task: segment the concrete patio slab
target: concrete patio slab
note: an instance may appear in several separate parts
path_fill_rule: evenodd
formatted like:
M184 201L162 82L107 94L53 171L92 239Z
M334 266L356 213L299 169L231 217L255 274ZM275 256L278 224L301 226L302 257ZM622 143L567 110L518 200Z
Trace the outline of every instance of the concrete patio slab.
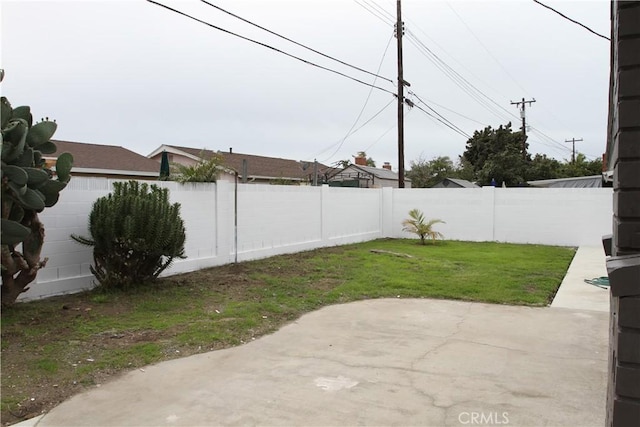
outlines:
M566 308L601 311L609 313L610 307L610 299L609 301L610 290L601 288L584 282L585 279L592 279L607 276L606 263L606 257L602 246L583 246L578 248L573 260L550 307L559 308Z
M165 362L136 371L66 401L38 420L36 426L208 426L219 425L320 426L383 425L448 426L482 424L524 426L602 426L604 421L607 370L608 314L604 311L521 307L425 299L382 299L331 306L306 315L273 334L238 347Z

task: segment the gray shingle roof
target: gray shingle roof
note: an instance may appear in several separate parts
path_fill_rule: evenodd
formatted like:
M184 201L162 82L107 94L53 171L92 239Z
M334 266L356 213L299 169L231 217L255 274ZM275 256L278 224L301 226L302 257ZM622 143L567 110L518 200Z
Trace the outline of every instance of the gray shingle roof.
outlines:
M603 179L602 175L595 175L591 176L576 177L542 180L528 181L528 184L535 187L560 188L598 188L603 186Z

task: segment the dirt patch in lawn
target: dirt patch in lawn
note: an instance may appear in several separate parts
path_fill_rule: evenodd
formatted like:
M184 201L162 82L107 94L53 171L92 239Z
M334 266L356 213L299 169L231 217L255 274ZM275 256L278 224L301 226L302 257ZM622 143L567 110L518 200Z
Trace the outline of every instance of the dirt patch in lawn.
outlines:
M149 364L242 344L274 330L297 317L307 309L303 306L278 310L278 297L289 292L274 284L296 275L295 269L290 268L306 256L293 255L281 258L277 263L262 263L259 268L242 264L219 267L163 279L153 286L158 298L148 288L133 291L130 295L93 292L55 297L40 301L18 304L2 311L2 406L1 425L8 425L40 415L72 396L90 388L98 386L133 369L142 369ZM305 287L317 289L321 292L329 291L339 284L340 280L323 277L309 282ZM247 302L275 304L265 314L257 313L255 307L241 308Z

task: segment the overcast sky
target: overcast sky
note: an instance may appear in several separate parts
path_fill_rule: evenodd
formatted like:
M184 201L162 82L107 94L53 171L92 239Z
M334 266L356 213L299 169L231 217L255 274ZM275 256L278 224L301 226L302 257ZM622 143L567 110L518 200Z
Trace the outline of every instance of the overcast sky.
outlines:
M204 25L142 0L132 1L2 1L1 64L6 74L0 90L14 106L30 105L35 117L55 118L59 126L55 139L122 146L146 156L162 144L196 147L301 160L319 160L327 165L365 150L379 165L388 160L397 170L397 108L393 95L307 64ZM571 144L564 139L582 138L575 148L592 159L601 156L606 144L610 43L531 1L460 1L404 0L402 4L406 31L404 39L404 77L411 85L409 99L430 113L420 99L468 135L487 125L495 127L512 120L516 129L521 126L519 110L511 101L536 99L527 109L530 153L545 153L560 160L571 158ZM392 38L396 1L386 0L209 0L213 4L324 53L361 68L396 81L396 40ZM395 93L395 84L347 67L257 29L198 1L158 0L190 15ZM405 165L420 157L449 156L455 160L464 151L466 138L417 109L405 107ZM610 37L609 1L542 1L598 32ZM343 139L352 128L360 130Z

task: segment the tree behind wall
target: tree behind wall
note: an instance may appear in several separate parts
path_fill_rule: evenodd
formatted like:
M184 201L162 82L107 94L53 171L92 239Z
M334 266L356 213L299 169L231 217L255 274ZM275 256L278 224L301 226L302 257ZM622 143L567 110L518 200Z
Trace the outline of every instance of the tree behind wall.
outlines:
M410 170L405 174L411 181L412 188L429 188L442 181L446 178L456 178L458 175L456 166L448 156L443 156L439 157L435 157L431 160L427 160L421 157L414 161L410 161Z
M526 173L530 155L523 156L523 141L525 137L521 132L513 132L511 128L511 122L494 130L490 125L480 131L475 131L473 137L467 141L465 150L462 156L464 160L468 161L471 165L479 185L488 185L494 180L498 183L504 183L508 186L524 185L526 178ZM525 149L529 146L524 142Z
M471 166L475 180L481 185L488 185L494 180L500 186L503 182L508 186L517 186L526 185L526 181L575 177L597 175L602 172L602 162L600 158L589 162L584 154L578 153L575 160L562 162L544 155L536 154L533 158L528 154L523 156L523 141L524 135L520 132L512 132L510 123L504 126L494 129L489 126L480 131L475 131L473 137L468 140L461 160L468 162ZM524 143L524 147L528 149L528 144Z
M14 109L6 97L1 97L2 155L2 226L1 256L2 262L2 283L1 287L2 305L7 306L13 304L21 293L26 292L30 283L36 278L38 271L46 265L47 258L41 259L41 253L45 235L45 228L37 215L46 208L54 206L58 201L60 191L65 188L70 179L73 157L67 153L59 155L56 162L56 180L51 169L47 168L42 155L55 153L57 147L50 140L57 128L56 123L47 119L35 124L29 106L21 106Z

